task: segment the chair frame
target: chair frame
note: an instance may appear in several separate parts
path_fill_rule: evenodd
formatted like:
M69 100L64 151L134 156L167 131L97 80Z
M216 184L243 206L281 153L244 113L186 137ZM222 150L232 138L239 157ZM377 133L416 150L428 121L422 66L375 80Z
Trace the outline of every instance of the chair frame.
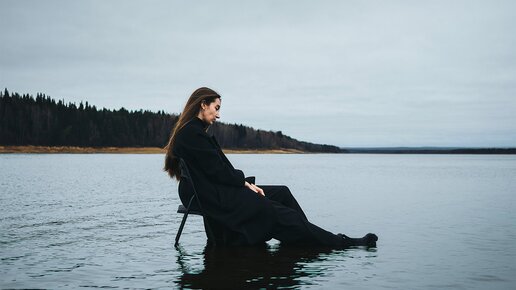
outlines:
M181 235L189 213L200 215L204 217L204 212L192 179L189 171L187 163L181 158L179 158L179 162L181 173L182 181L189 182L193 191L193 194L188 203L186 208L181 204L178 208L177 213L184 213L180 226L176 235L175 242L174 246L177 248L179 241ZM210 239L210 237L214 237L213 232L209 224L206 220L206 218L203 219L207 233L208 239ZM199 211L193 210L191 209L192 203L195 199L199 208ZM212 239L214 244L216 239Z

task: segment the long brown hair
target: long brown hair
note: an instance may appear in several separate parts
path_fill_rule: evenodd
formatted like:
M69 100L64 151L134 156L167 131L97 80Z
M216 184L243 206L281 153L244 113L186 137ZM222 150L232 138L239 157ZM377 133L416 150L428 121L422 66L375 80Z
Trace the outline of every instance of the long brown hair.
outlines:
M201 87L193 92L189 98L178 120L171 130L170 138L168 143L165 147L166 153L164 170L167 171L170 177L180 180L180 175L179 160L173 153L173 149L178 132L191 120L198 115L201 108L202 103L209 105L217 99L221 99L220 95L213 90L206 87Z

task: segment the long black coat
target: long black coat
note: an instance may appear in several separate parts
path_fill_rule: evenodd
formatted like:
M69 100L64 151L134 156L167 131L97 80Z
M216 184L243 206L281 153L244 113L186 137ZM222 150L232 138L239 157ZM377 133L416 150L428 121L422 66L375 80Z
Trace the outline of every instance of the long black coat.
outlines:
M241 244L257 244L271 239L273 230L278 218L272 202L244 186L245 178L244 174L241 170L235 169L226 157L214 137L208 135L205 130L206 126L204 122L195 116L177 135L173 149L174 155L184 159L188 165L201 203L206 217L227 228L238 235ZM182 202L186 205L193 193L187 182L179 182L179 194Z

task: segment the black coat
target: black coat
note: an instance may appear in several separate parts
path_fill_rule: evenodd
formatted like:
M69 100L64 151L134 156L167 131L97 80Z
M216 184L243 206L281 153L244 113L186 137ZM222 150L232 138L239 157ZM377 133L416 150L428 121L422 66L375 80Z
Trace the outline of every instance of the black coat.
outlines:
M177 135L173 149L174 155L185 160L189 167L193 181L205 214L208 219L212 219L237 234L243 244L255 244L264 242L272 238L272 233L277 220L276 213L272 202L244 186L245 176L241 170L235 169L224 154L215 138L205 132L206 124L198 118L194 116ZM179 193L182 203L186 205L193 193L187 182L179 182Z

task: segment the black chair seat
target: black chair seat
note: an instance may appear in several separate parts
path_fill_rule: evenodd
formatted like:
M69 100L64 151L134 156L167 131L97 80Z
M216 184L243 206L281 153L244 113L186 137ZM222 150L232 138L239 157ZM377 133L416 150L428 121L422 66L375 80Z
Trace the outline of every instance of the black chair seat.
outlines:
M185 208L182 204L178 206L177 214L178 213L185 214L187 211L186 206ZM189 214L191 214L203 216L202 212L197 210L191 209L190 208Z

